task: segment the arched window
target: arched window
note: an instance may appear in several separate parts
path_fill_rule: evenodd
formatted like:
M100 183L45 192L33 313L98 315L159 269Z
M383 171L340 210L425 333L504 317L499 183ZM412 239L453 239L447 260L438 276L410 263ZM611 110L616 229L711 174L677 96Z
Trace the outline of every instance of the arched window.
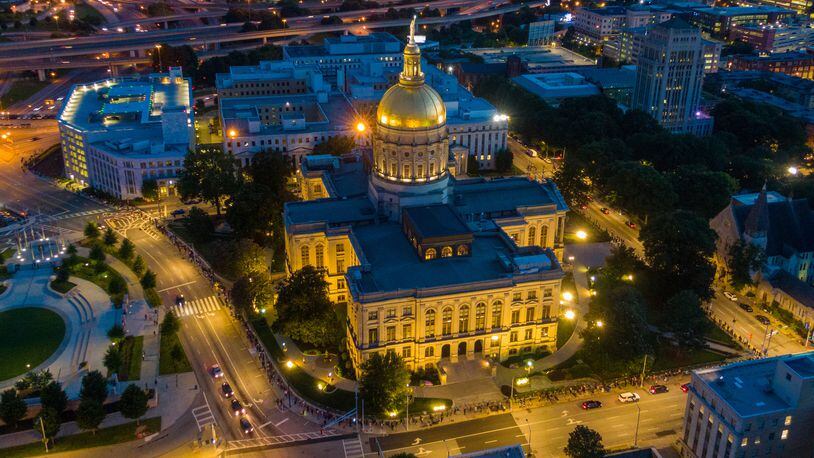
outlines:
M307 246L302 246L301 249L301 261L302 267L304 267L310 264L310 254L309 247Z
M528 234L528 245L532 246L537 244L536 243L536 228L532 226L533 227L529 227Z
M442 311L442 335L451 335L452 313L452 308L448 307Z
M432 162L429 165L429 174L432 176L436 175L435 174L435 164L436 163Z
M411 174L411 172L410 174L411 168L409 164L404 164L403 167L403 174L402 178L410 178Z
M433 248L428 248L425 252L425 260L429 260L437 258L436 257L436 250Z
M492 306L492 310L491 325L492 329L502 328L502 309L503 305L501 301L495 301Z
M459 310L459 324L458 331L461 333L465 333L469 331L469 305L462 305Z
M436 313L433 309L426 311L425 318L425 333L426 337L435 337Z
M547 246L547 237L548 227L544 225L541 227L540 242L540 246L545 247Z
M319 244L318 244L315 249L315 263L317 268L321 268L324 267L324 249L323 245Z
M419 164L418 166L417 164L417 177L420 178L424 178L424 173L423 165Z
M443 246L441 253L441 257L445 258L446 257L452 257L452 252L453 254L452 248L449 246L445 246L444 248Z
M469 254L469 249L467 245L459 245L457 248L457 255L460 256L465 256Z
M425 348L425 358L435 357L434 356L434 347L432 346L430 346Z
M391 176L395 178L398 174L397 170L397 166L394 162L392 165L391 163Z
M475 314L476 318L475 329L477 331L481 331L485 329L485 324L486 304L482 302L476 305Z

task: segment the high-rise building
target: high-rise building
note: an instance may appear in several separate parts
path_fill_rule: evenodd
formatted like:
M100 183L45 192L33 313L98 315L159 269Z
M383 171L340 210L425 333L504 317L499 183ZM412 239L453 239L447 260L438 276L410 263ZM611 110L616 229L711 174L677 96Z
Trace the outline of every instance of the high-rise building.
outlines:
M675 18L656 26L649 32L642 43L642 49L638 59L638 67L632 107L649 113L666 129L675 133L692 133L698 135L707 135L711 130L713 120L698 110L705 65L702 37L699 30L680 18Z
M684 416L684 429L680 443L683 457L703 458L778 457L811 457L811 433L814 427L814 352L739 362L722 367L693 371Z

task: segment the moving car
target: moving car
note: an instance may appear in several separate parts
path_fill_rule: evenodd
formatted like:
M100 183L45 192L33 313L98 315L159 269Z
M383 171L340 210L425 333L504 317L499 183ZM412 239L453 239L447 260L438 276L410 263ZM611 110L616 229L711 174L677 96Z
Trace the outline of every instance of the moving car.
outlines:
M636 227L636 225L633 221L629 220L628 220L624 223L629 227L635 229Z
M766 317L762 315L756 315L755 318L757 321L764 325L768 325L770 324L770 320Z
M246 417L241 417L239 421L240 422L240 426L244 434L249 434L253 431L253 427Z
M235 416L239 416L246 413L246 409L245 408L239 400L235 398L231 401L231 407L233 411Z
M690 384L689 382L684 384L680 385L682 392L687 393L689 390Z
M665 385L658 384L650 386L649 390L648 390L650 394L654 394L665 393L669 391L668 387Z
M605 207L601 207L600 210L603 214L607 214L606 215L610 213L609 209Z
M228 382L224 382L221 387L224 397L228 398L233 396L234 394L233 390L229 384Z
M730 300L730 301L737 302L738 300L737 296L735 294L728 291L724 291L723 294L726 298Z
M601 407L602 405L603 404L599 401L595 400L590 400L583 402L581 406L583 410L587 410Z
M223 373L219 365L215 364L210 367L209 372L212 377L216 379L218 378L222 378L224 374Z
M183 294L181 294L176 296L175 303L177 306L181 306L185 305L185 298Z
M640 400L640 396L636 393L630 392L627 392L619 394L618 399L620 402L625 403L636 402Z
M739 303L739 307L745 311L750 313L753 312L753 308L747 304L745 303Z

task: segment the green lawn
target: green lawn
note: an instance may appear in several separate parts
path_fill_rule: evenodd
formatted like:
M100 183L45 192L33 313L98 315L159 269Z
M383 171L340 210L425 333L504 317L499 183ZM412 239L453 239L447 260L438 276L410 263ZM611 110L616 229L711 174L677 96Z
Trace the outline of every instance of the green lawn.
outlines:
M575 330L576 324L576 320L559 319L557 329L557 348L561 348L570 338Z
M121 275L111 267L105 264L103 272L97 272L94 266L94 262L86 258L79 257L79 262L71 268L71 274L78 277L89 281L100 287L111 295L111 301L115 304L120 305L126 292L126 283ZM119 277L125 285L125 292L117 294L111 294L109 288L110 282L113 277Z
M564 238L566 243L583 243L608 242L611 240L609 235L605 230L601 229L586 219L579 213L573 210L568 212L566 218ZM576 233L580 230L585 231L588 237L584 240L581 240L576 237Z
M86 432L58 438L49 448L50 454L79 450L128 442L136 439L137 422L130 422L120 425L101 429L95 432ZM3 449L0 449L0 455L6 458L28 457L38 455L44 455L44 448L41 442ZM152 433L160 431L161 425L161 417L155 417L140 421L145 432Z
M104 21L104 16L97 10L91 6L85 3L75 3L75 15L80 19L91 24L96 25L102 24Z
M12 83L12 84L8 91L0 97L0 102L4 108L8 108L11 105L25 100L32 96L50 84L50 81L45 81L41 82L35 79L19 79Z
M437 412L436 408L443 405L445 409L450 409L452 406L452 400L443 398L428 398L418 397L411 400L409 407L409 412L411 416L421 413L428 413Z
M192 370L191 364L189 362L185 352L181 361L174 362L171 356L172 348L176 345L181 345L176 333L170 336L161 336L160 341L159 375L164 375L177 373L188 372Z
M127 336L121 344L122 363L118 372L118 377L120 381L128 381L139 380L142 358L143 342L144 336Z
M736 342L733 338L719 327L713 322L707 318L707 322L708 322L706 330L704 334L705 338L712 340L724 345L735 348L739 348L740 344Z
M0 359L0 380L6 380L25 373L40 364L53 354L62 341L66 330L65 322L59 315L52 311L40 308L17 308L0 313L0 348L2 352Z
M654 371L656 372L684 367L711 363L722 362L726 359L726 356L709 350L703 349L692 350L682 354L676 354L671 347L663 345L656 349L655 361L652 367L648 372Z
M51 288L58 292L62 294L66 294L77 285L69 281L53 280L50 284Z

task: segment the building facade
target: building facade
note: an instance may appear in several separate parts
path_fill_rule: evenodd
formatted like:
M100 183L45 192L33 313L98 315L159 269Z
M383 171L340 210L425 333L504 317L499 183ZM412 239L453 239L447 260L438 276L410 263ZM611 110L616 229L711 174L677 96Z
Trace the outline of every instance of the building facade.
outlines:
M287 269L291 272L308 265L324 270L332 300L347 305L347 332L350 352L356 368L374 352L397 352L412 370L459 358L502 357L556 347L556 324L563 273L558 260L562 249L566 205L553 182L540 183L523 178L458 180L451 169L456 167L450 153L455 151L443 97L426 82L419 49L411 37L404 51L404 66L397 83L386 92L377 107L370 164L346 163L327 157L306 157L302 172L307 194L317 200L287 203L284 211Z
M791 10L769 6L746 6L742 7L720 7L696 8L683 15L685 19L705 32L717 37L728 37L733 28L744 25L762 25L777 24L794 17L796 13Z
M683 457L702 458L733 458L767 456L782 458L811 456L811 432L814 428L814 352L745 361L716 368L693 371L684 414L684 427L680 443Z
M603 56L608 57L618 62L634 65L638 65L638 61L642 51L645 38L652 27L624 28L617 37L606 43L603 49ZM722 46L720 42L707 40L702 39L702 52L704 59L704 74L716 73L719 69L721 56Z
M642 44L642 50L639 56L636 81L633 98L633 107L649 113L665 128L674 133L692 133L698 135L706 135L711 132L712 120L698 111L705 64L702 39L699 30L681 19L675 18L654 27L647 34Z
M181 67L171 67L168 73L134 77L120 77L73 86L57 116L66 177L76 182L104 192L120 199L127 200L141 197L142 184L150 179L156 182L162 195L172 194L186 154L195 144L191 80L183 77Z
M808 25L799 25L771 24L769 25L746 25L734 27L729 35L731 39L745 42L750 44L756 49L765 53L781 53L804 50L814 45L814 29Z
M635 5L630 7L614 6L599 8L577 8L573 16L574 29L583 41L595 44L601 44L617 36L623 28L631 28L642 27L667 21L672 17L672 12L666 10L645 6Z
M772 54L767 56L747 55L736 55L731 58L727 64L727 69L733 71L770 72L783 73L792 76L808 79L814 79L814 55L801 52L787 52Z

